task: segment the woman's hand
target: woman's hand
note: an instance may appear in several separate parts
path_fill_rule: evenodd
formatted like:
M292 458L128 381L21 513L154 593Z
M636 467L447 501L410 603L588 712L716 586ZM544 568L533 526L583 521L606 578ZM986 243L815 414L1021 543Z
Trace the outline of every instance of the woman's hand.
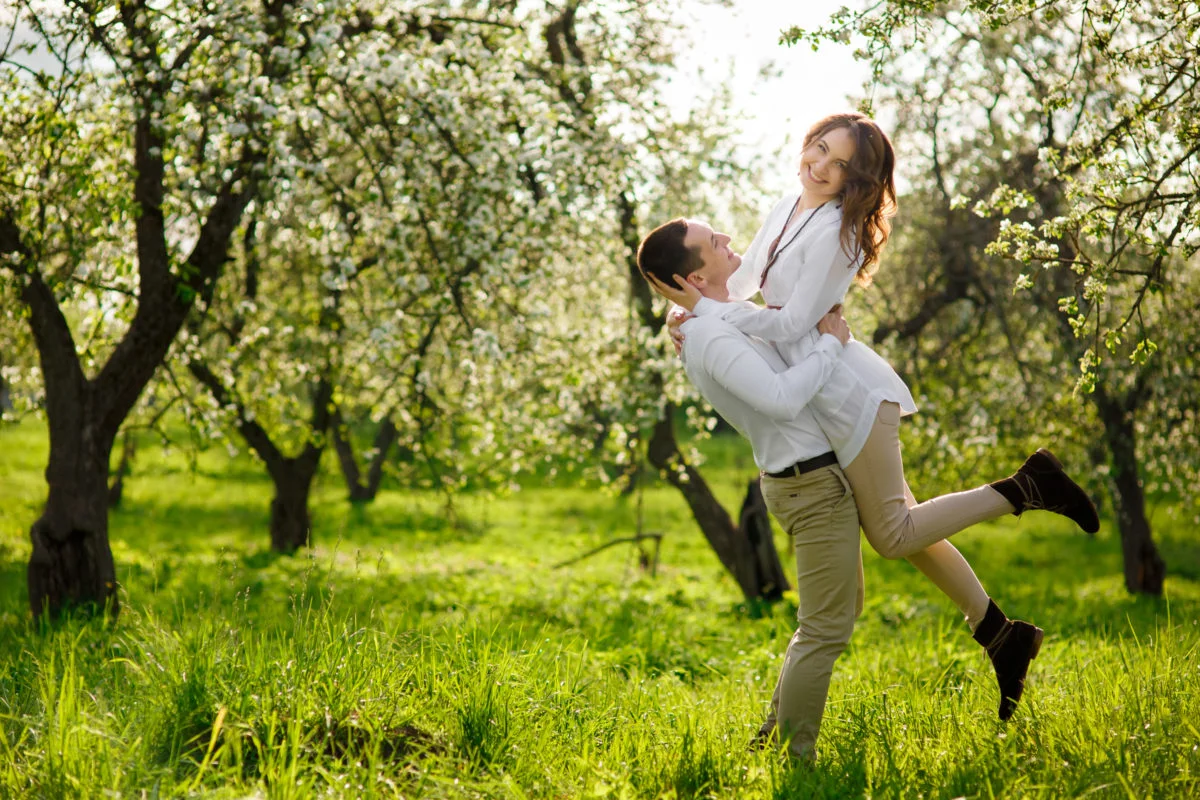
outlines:
M843 346L847 344L850 338L850 331L848 325L840 313L840 306L835 306L835 310L828 313L818 322L817 327L818 332L822 334L830 334L836 337Z
M685 310L677 308L667 316L667 329L677 356L681 353L682 345L685 337L680 328L683 322L696 316Z
M676 274L673 279L678 286L672 287L667 285L653 276L647 276L649 281L656 292L665 298L689 311L693 310L701 297L699 290L680 275Z

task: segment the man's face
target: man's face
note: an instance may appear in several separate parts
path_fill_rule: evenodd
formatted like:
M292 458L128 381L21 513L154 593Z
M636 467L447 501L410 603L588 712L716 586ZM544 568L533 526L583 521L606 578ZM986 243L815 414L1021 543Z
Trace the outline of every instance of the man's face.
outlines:
M731 240L728 235L716 232L706 223L695 220L688 220L684 245L700 254L703 266L688 277L689 281L703 289L705 284L713 288L723 290L729 278L742 262L741 256L733 252L729 245Z

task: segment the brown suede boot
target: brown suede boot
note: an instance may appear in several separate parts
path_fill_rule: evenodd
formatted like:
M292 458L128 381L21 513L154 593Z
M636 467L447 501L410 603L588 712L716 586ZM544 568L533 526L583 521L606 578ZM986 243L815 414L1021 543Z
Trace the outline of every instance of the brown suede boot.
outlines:
M1029 664L1038 654L1044 635L1043 630L1029 623L1018 620L1009 620L991 599L985 616L973 634L973 638L985 648L994 668L1000 692L998 715L1001 720L1010 719L1023 692L1025 679Z
M1013 505L1018 516L1025 510L1046 510L1066 516L1088 533L1096 533L1100 527L1097 512L1087 493L1066 475L1059 460L1046 449L1039 449L1010 477L988 485L995 490Z

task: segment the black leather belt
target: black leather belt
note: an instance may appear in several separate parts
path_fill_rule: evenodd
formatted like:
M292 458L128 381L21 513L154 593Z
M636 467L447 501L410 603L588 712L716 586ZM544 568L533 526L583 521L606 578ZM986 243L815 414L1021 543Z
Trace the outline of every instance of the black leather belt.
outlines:
M833 465L837 463L837 458L835 452L831 451L805 460L799 461L780 471L763 473L768 477L777 478L787 478L802 475L824 467Z

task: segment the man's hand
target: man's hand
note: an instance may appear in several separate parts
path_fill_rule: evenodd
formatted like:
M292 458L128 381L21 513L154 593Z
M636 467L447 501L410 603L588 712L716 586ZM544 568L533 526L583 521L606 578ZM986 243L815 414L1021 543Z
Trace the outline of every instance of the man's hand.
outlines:
M681 353L682 345L685 337L680 328L682 323L696 316L682 309L676 309L667 317L667 329L677 356Z
M674 276L676 287L669 286L651 275L647 275L648 280L654 290L659 294L674 303L690 311L694 309L701 297L699 290L684 278L678 275Z
M850 338L850 331L848 325L840 313L840 307L834 307L839 310L829 312L818 322L817 327L818 332L822 334L832 334L840 341L842 345L846 345Z

